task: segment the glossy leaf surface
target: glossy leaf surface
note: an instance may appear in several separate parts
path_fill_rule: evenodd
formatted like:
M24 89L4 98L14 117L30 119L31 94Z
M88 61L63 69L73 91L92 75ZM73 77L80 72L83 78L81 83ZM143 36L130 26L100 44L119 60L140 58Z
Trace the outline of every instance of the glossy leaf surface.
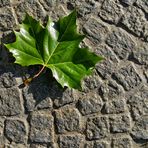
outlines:
M72 13L65 17L59 19L59 21L55 23L49 18L47 23L45 27L40 24L40 22L36 20L27 14L24 20L20 26L20 32L15 32L16 38L16 42L5 45L13 55L16 59L15 63L17 63L23 66L36 65L42 65L50 69L51 69L52 73L55 78L62 86L62 87L66 86L70 88L74 88L81 89L81 79L88 75L90 75L95 65L98 61L102 60L102 58L90 52L88 48L80 48L79 43L84 39L84 35L80 35L77 31L76 18L76 12L75 9Z

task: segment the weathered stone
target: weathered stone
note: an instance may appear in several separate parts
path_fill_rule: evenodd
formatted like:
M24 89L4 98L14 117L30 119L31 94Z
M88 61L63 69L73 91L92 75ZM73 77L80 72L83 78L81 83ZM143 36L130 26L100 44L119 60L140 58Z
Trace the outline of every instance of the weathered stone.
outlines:
M143 27L146 21L144 14L141 10L136 8L137 7L129 7L129 8L125 14L123 16L121 20L121 23L129 30L134 34L140 37L142 34L143 36Z
M146 0L136 0L136 4L139 8L143 9L147 14L148 12L148 1Z
M0 0L0 78L0 147L13 148L69 148L73 147L84 148L140 148L138 147L147 148L148 135L147 131L148 97L148 90L147 86L148 80L148 47L148 15L148 4L147 0ZM15 41L15 37L11 30L19 31L14 21L22 22L26 12L30 14L38 20L42 20L45 24L49 15L55 21L65 15L70 13L75 7L77 9L78 19L77 23L80 33L84 33L88 36L80 45L82 48L90 45L90 50L106 58L96 65L93 75L85 78L83 90L79 91L70 89L62 89L55 81L50 74L49 70L45 70L42 74L27 86L21 88L22 81L22 77L31 77L39 71L40 66L35 66L23 67L16 64L11 64L15 60L5 47L3 43L10 43ZM16 121L19 125L15 124L11 129L11 134L6 134L5 129L7 120ZM14 134L18 134L24 138L21 143L16 142L19 138ZM25 126L25 131L21 130L20 126ZM20 133L14 133L16 128ZM15 87L19 85L20 91ZM26 132L24 137L21 132ZM26 108L24 113L23 105ZM27 118L28 123L23 119ZM23 98L21 93L23 88ZM54 118L51 116L52 111Z
M0 7L9 6L10 6L10 0L0 0Z
M60 109L55 111L55 120L58 133L64 133L68 131L80 131L81 129L81 118L80 114L77 109L74 108L69 106L66 106Z
M83 92L88 93L86 92L90 92L90 90L94 91L95 89L99 88L102 83L102 81L100 77L99 79L97 72L94 72L92 75L88 76L83 80L83 85L82 83L83 88Z
M132 129L131 134L133 139L138 142L138 140L142 140L146 142L148 139L148 129L147 131L148 127L148 116L143 116L140 118L139 119L137 122L136 121Z
M83 17L83 19L87 18L87 14L88 16L89 14L94 12L97 11L97 9L96 11L97 6L94 0L76 0L76 6L74 7L78 7L78 13L80 17Z
M109 148L109 144L107 142L93 141L94 142L89 142L85 144L84 148Z
M44 143L53 142L53 129L54 131L53 123L53 119L52 115L48 112L42 111L36 111L38 112L33 112L31 115L30 124L31 128L30 126L30 133L29 138L32 142L36 142L40 143L38 142Z
M135 66L131 63L127 65L118 70L118 72L116 72L113 74L113 78L120 84L124 87L125 90L130 90L134 88L135 88L135 87L140 85L142 81L142 79L139 75Z
M110 47L105 44L100 44L102 45L97 46L97 49L96 47L94 52L98 55L100 55L104 57L108 62L110 61L113 63L111 64L117 65L119 62L119 60L116 55L113 51L112 48L113 46ZM108 37L112 34L109 34L107 38L110 38ZM110 41L110 43L111 45L113 41ZM117 46L115 44L112 45ZM117 45L118 40L116 43Z
M0 8L0 30L3 31L10 30L11 29L16 25L14 17L13 17L11 9L8 7L2 7L4 8Z
M65 105L76 101L77 99L77 97L76 97L78 94L78 92L71 89L67 89L61 94L63 95L59 98L55 98L54 100L54 104L56 107L60 107Z
M62 148L78 148L83 147L83 140L84 140L82 135L78 134L72 135L67 134L69 135L60 135L58 143L59 143L59 147Z
M117 100L109 101L105 103L103 110L103 113L111 114L115 114L122 113L125 111L125 103L123 99L119 100L120 98Z
M127 5L131 5L137 0L120 0L121 2Z
M129 105L130 112L134 120L140 120L138 119L142 116L140 115L144 115L148 114L148 98L147 100L148 96L148 87L144 86L140 89L140 90L132 95L130 95L132 96L128 98L127 102Z
M89 93L83 96L83 98L80 98L78 104L79 111L84 115L86 115L94 113L100 112L103 105L103 103L100 97L100 96L93 92L91 93Z
M112 73L116 68L119 64L119 60L116 55L111 49L111 48L106 45L101 45L99 46L95 49L95 53L98 55L100 55L106 59L101 61L103 62L97 64L96 67L97 72L101 75L101 77L105 78L105 79L110 77L110 76Z
M99 44L100 43L104 40L108 32L109 32L107 27L102 23L98 22L95 18L90 18L86 23L83 28L83 31L87 36L89 40L90 41L95 44Z
M55 9L50 12L50 17L55 21L59 20L59 18L65 16L66 14L65 8L61 5L57 5L57 6L53 8Z
M113 148L132 148L132 143L130 138L120 138L116 139L113 139L112 146L113 144Z
M28 146L24 144L14 143L10 143L12 144L5 144L4 148L26 148Z
M133 50L134 50L136 45L135 44L134 40L126 33L120 29L116 30L112 30L114 31L110 34L109 35L106 40L106 42L116 54L120 59L127 59L129 55L132 51Z
M22 111L22 109L19 95L19 91L18 89L14 87L15 88L0 89L0 115L3 116L11 116L20 114Z
M134 49L130 58L131 61L133 61L138 64L143 65L148 65L148 45L147 44L143 44L140 46L135 50Z
M8 140L18 143L24 143L26 140L26 130L25 123L23 121L19 120L11 119L7 119L5 122L5 134L8 139Z
M147 21L144 25L143 29L143 33L144 41L148 42L148 24Z
M115 81L111 80L109 81L107 82L109 83L106 83L102 84L102 85L98 90L98 92L103 99L103 100L107 101L105 100L110 100L122 98L124 95L124 91L122 87L118 85Z
M121 115L119 116L111 117L109 118L110 124L110 131L114 133L119 133L128 132L130 130L131 126L131 120L129 116L127 115Z
M15 78L14 78L12 73L11 72L5 73L4 71L4 74L2 70L2 73L0 69L0 87L3 88L9 88L16 85L16 81Z
M39 0L39 1L43 6L46 11L51 11L52 10L52 6L53 8L56 4L56 1L58 0L49 0L51 1L47 0Z
M32 144L31 143L30 148L47 148L47 144L41 144L43 145L39 144Z
M1 117L0 118L0 146L4 146L5 142L6 142L6 138L4 136L4 122L5 118Z
M96 69L99 75L104 79L109 79L111 75L114 70L115 67L113 66L117 66L112 64L114 63L109 60L107 60L109 61L105 60L100 63L96 65Z
M20 3L14 7L15 9L16 14L18 17L19 22L21 22L23 19L25 15L25 12L27 12L31 15L35 17L36 19L38 18L40 20L44 20L44 19L46 15L45 11L44 11L38 1L34 0L27 0L23 1L22 3Z
M38 79L30 84L29 87L25 87L23 90L23 94L25 101L25 105L26 111L31 111L39 109L47 109L51 110L53 105L51 98L51 92L49 84L50 83L46 77L46 75L44 75Z
M51 110L53 105L52 101L50 97L45 98L47 99L42 100L39 104L37 102L36 107L38 109L46 109Z
M86 134L86 135L89 140L102 139L106 137L107 137L109 131L108 130L109 126L108 123L108 119L105 117L91 117L93 118L89 118L87 121Z
M123 7L113 0L105 0L101 7L101 9L99 13L99 16L104 20L108 22L110 22L116 24L117 24L119 20L123 14Z

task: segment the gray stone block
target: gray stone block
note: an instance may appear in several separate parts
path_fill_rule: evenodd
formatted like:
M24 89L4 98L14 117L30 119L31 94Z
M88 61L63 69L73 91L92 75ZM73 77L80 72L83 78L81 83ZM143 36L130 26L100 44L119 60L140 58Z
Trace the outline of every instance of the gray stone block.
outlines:
M22 21L25 16L25 12L29 12L28 13L36 18L38 18L40 20L44 20L45 16L46 16L46 12L42 8L38 1L34 0L26 0L22 2L17 5L16 4L14 8L16 13L16 14L18 18L18 21L21 22L22 22Z
M143 12L139 9L138 9L135 7L129 7L129 8L125 14L123 16L121 20L121 23L130 31L134 34L139 37L143 36L143 29L144 25L146 22L145 16Z
M83 98L80 98L78 104L79 111L83 114L81 115L86 115L94 113L97 113L101 111L103 104L102 100L101 100L100 96L95 93L90 93L85 95L84 94Z
M124 148L132 148L133 147L131 139L126 137L124 138L125 137L121 138L113 139L113 140L112 144L113 148L121 148L119 147Z
M0 0L0 7L9 6L10 6L10 0Z
M139 8L143 9L147 14L148 12L148 1L146 0L136 0L136 4Z
M130 131L131 125L131 120L129 115L120 115L118 116L111 117L109 118L110 126L110 131L113 133L122 133Z
M148 87L144 86L140 89L138 89L140 90L136 92L128 98L127 103L129 105L129 109L134 120L140 120L138 119L142 116L140 115L147 115L148 113L148 99L147 101L148 95Z
M83 140L84 140L82 135L78 134L72 134L74 135L70 134L72 135L69 134L67 135L60 135L59 138L59 142L58 140L59 146L61 148L78 148L83 147Z
M12 14L11 8L7 7L3 7L1 8L0 9L0 30L2 31L6 31L12 29L14 27L15 27L16 24L14 16Z
M100 94L104 101L109 100L118 99L123 98L125 92L124 92L123 88L114 81L113 80L109 80L111 81L108 81L108 83L103 83L101 87L98 89L98 93Z
M147 116L143 116L140 118L139 119L137 122L136 121L132 129L131 134L134 140L136 140L138 143L138 140L140 140L144 142L148 141L148 129L147 131L148 127L148 116L146 115Z
M32 144L31 143L30 148L47 148L47 144Z
M36 111L31 114L30 123L30 131L29 138L31 142L44 143L54 142L53 141L54 136L53 133L54 135L53 119L52 115L47 111L48 112L44 111Z
M111 34L110 33L106 40L106 42L116 54L120 59L127 59L130 53L134 50L136 45L134 41L131 36L130 36L125 32L120 29L116 30L113 30Z
M0 115L3 116L11 116L20 114L22 112L22 108L20 98L19 90L17 88L13 87L14 88L0 89Z
M8 139L8 140L18 143L25 143L27 137L26 136L26 127L24 121L12 119L7 119L5 122L5 134Z
M83 32L86 34L89 40L90 41L94 44L100 44L105 38L105 37L109 31L107 27L102 23L98 22L95 18L90 18L86 23L83 28Z
M56 4L57 2L57 0L39 0L40 4L41 3L45 10L49 12L50 11L51 11Z
M138 86L142 83L142 79L140 75L139 77L139 73L137 71L136 67L131 63L123 67L113 74L113 78L120 84L124 87L125 90L130 90Z
M71 89L67 89L63 92L60 93L62 93L61 97L54 98L54 104L56 107L60 107L65 105L68 104L69 104L76 101L77 99L77 97L76 97L78 94L79 93Z
M92 13L93 12L97 11L96 7L97 8L96 2L95 4L95 0L76 0L76 4L75 7L78 7L78 14L81 18L82 16L84 20L87 16L88 15Z
M108 136L109 132L109 131L108 127L109 129L108 120L106 117L91 117L93 118L89 118L87 121L86 131L86 135L89 140L102 139Z
M119 98L117 99L119 100L115 100L106 102L103 109L103 113L110 114L114 114L123 113L125 110L125 103L123 99Z
M123 14L123 8L120 4L113 0L105 0L102 5L101 8L100 13L99 11L99 16L104 20L111 23L116 24L117 24Z
M148 46L145 42L145 44L143 44L135 49L136 50L133 50L131 57L131 59L129 60L136 62L137 64L144 65L148 65Z
M96 73L95 71L93 75L92 73L92 75L85 78L82 85L83 87L83 92L88 93L86 92L90 92L90 90L94 91L95 90L101 86L102 82L101 77L100 79Z
M24 87L23 89L24 103L27 113L28 112L36 110L47 109L51 110L53 107L53 103L51 97L52 97L51 92L52 92L51 88L52 86L50 87L48 79L49 76L48 76L44 74L45 75L43 75L39 78L37 79L28 86L30 87Z
M101 141L91 141L93 142L89 142L85 144L84 148L109 148L109 146L108 142L104 141L103 142Z
M4 72L4 74L2 70L2 73L0 70L0 87L3 88L9 88L16 85L16 81L12 73L10 72ZM1 68L3 68L2 66Z
M81 129L81 116L78 110L73 107L69 106L66 106L60 109L55 111L55 120L56 126L58 133L64 133L68 131L79 131L80 133Z

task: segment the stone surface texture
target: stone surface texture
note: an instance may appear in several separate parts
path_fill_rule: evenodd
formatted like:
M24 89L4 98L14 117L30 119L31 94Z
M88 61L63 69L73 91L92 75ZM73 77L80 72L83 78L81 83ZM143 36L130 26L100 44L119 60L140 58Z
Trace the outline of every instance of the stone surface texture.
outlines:
M0 148L148 148L148 0L0 0ZM51 16L54 21L60 17L71 12L76 6L78 13L78 24L80 32L87 35L81 46L89 46L93 52L104 57L104 61L97 64L93 74L83 81L83 90L81 91L70 89L62 89L52 77L50 72L46 71L28 86L22 87L22 83L23 79L37 72L41 68L37 66L23 67L13 63L14 59L4 46L3 43L9 43L15 40L13 30L18 30L18 23L21 23L26 11L27 12L43 23L46 22L46 16Z

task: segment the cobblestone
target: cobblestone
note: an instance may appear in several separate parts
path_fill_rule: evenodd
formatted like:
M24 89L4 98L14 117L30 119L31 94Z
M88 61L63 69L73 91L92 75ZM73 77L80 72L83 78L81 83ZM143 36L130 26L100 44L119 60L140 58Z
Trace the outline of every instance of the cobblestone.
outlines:
M105 0L101 7L101 11L99 12L99 16L104 20L108 22L115 23L116 25L123 14L123 10L122 6L117 3L117 2L113 0L107 1L109 0Z
M9 119L5 121L5 130L6 138L7 136L9 140L17 143L23 143L25 142L27 137L26 136L26 128L24 122L20 120L9 120Z
M9 27L9 30L11 28L12 29L16 24L14 17L13 17L11 9L8 7L3 7L1 8L0 9L0 30L3 31L7 31Z
M148 127L147 119L148 111L148 55L148 0L49 0L0 0L0 147L11 148L84 148L147 148L148 135L147 131ZM83 82L83 90L81 91L70 89L61 89L55 80L50 76L50 72L46 70L28 86L22 87L22 78L34 75L41 66L35 66L23 67L13 63L15 59L12 56L4 46L3 44L15 41L13 30L18 30L17 24L22 22L26 12L45 24L49 15L55 21L72 11L75 7L78 12L77 14L78 18L77 24L80 32L86 34L86 37L80 46L84 47L89 46L93 52L104 57L102 62L97 64L92 75L86 78Z
M110 122L110 131L114 133L121 133L128 132L130 130L131 126L131 121L129 120L131 120L129 116L127 115L119 115L121 116L111 117L109 118Z
M108 120L106 117L95 117L93 118L89 118L87 121L87 127L86 131L87 137L89 140L102 139L106 137L107 137L107 136L109 132L108 127L109 129Z
M132 130L131 134L134 139L136 140L140 140L147 141L148 139L148 129L147 131L148 125L148 117L146 116L141 116L143 117L136 122L135 123L132 129Z
M56 116L55 120L57 128L58 133L65 133L67 131L80 131L81 129L81 116L77 109L74 109L76 108L65 106L67 107L63 107L62 109L56 111L55 114L55 118Z
M15 88L0 89L0 115L3 116L11 116L20 114L22 112L22 108L20 102L19 93L18 89L14 87Z
M59 146L62 148L78 148L83 147L83 140L84 140L82 136L80 135L60 135L59 140Z
M52 115L48 112L40 111L36 111L38 112L33 112L31 116L30 123L31 126L29 138L32 142L42 143L46 143L53 142L53 129L54 131L53 123L53 119Z
M99 112L101 111L103 104L102 100L101 100L100 96L94 93L92 94L87 94L83 97L85 98L80 98L78 105L78 107L80 111L83 115L86 115Z
M118 80L116 81L118 82L123 86L125 90L130 90L137 86L139 86L141 84L142 80L138 73L136 67L132 64L130 64L125 67L121 67L123 68L119 69L119 71L114 73L113 75L114 79Z
M87 35L89 40L93 42L94 44L98 44L102 42L107 34L109 32L107 27L102 23L98 22L95 18L90 18L86 23L83 28L83 32Z
M118 147L127 148L132 148L132 144L131 139L127 138L120 138L116 139L113 139L113 143L112 144L114 148L120 148Z
M113 32L107 37L106 42L112 49L120 59L127 59L132 50L135 49L135 45L136 46L134 41L133 40L128 34L123 31L119 29L117 30L113 30Z
M119 100L115 100L106 102L104 106L103 113L111 114L115 114L122 113L125 111L125 103L123 99Z
M128 105L129 103L129 108L132 116L134 120L140 120L138 119L142 116L140 115L147 115L148 113L148 103L147 99L148 95L148 87L144 86L138 91L140 92L136 92L133 96L129 97L129 99L127 101Z
M109 144L106 142L92 141L94 142L88 142L86 145L85 143L85 148L109 148Z
M121 21L123 25L126 25L124 26L134 34L140 37L141 36L143 36L143 27L146 22L146 20L144 14L141 10L136 8L137 7L129 7L128 11L123 15L122 20L123 21Z

